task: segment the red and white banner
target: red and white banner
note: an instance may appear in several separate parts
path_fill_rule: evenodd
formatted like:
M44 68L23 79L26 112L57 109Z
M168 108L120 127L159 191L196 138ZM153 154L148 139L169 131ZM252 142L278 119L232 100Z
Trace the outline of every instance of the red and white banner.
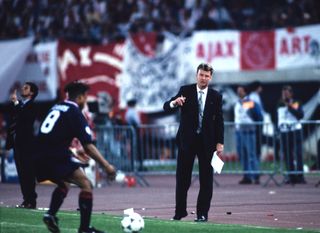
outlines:
M223 72L228 71L247 71L287 69L302 67L316 67L320 65L320 25L307 26L283 29L277 29L273 31L258 31L242 32L233 30L221 31L202 31L193 33L190 46L192 51L190 60L194 66L199 63L204 61L212 64L215 70Z
M240 62L239 64L240 56L240 31L204 31L194 32L192 36L191 43L191 55L190 60L195 68L199 63L203 62L207 62L213 65L215 71L233 71L240 70Z
M41 89L37 100L54 100L57 89L63 90L66 83L76 80L83 80L91 86L89 97L94 100L98 99L99 107L102 104L125 107L127 99L134 98L138 99L139 110L151 112L160 110L164 100L175 93L178 86L195 81L196 68L200 62L210 62L215 70L221 72L232 72L270 70L279 70L306 67L320 67L320 25L315 25L269 31L244 32L233 30L209 31L195 31L192 36L182 39L171 34L164 34L163 44L157 44L157 35L153 33L139 33L129 38L124 42L112 43L100 46L94 45L82 45L61 40L57 43L51 43L39 44L32 49L32 38L0 42L0 63L0 103L7 101L10 91L27 81L35 81ZM57 80L57 72L56 67L58 67L59 79ZM109 106L105 106L107 111Z
M106 112L110 111L111 105L118 107L121 99L125 101L122 107L126 107L126 102L129 91L125 91L124 96L120 96L120 92L119 87L125 89L119 80L120 74L126 70L132 70L134 63L138 64L136 60L130 62L132 63L125 65L123 57L128 56L129 58L128 51L125 51L125 42L116 43L112 43L104 45L83 45L60 40L58 48L58 65L60 76L60 90L63 91L64 86L68 83L76 80L83 81L90 85L89 97L89 101L93 100L97 100L99 105L99 111ZM141 33L130 37L130 38L136 50L144 56L148 59L154 56L156 41L156 33ZM137 88L137 85L130 85L129 89L133 89ZM139 78L136 74L133 78L139 82Z
M320 66L320 25L313 26L308 26L292 28L282 29L277 29L276 32L275 42L276 48L276 69L296 68L303 67L311 67Z
M105 45L83 45L60 40L58 48L58 67L60 75L60 90L62 90L67 83L77 80L82 81L90 85L89 100L94 100L98 99L98 101L102 101L108 105L111 101L116 107L118 104L119 89L116 83L117 76L123 68L122 66L123 54L123 43L112 43Z
M87 45L81 45L64 41L59 42L58 54L60 77L60 89L62 90L66 83L75 80L85 80L91 87L90 96L100 102L101 96L105 99L112 98L113 106L124 108L128 100L134 98L138 101L138 109L145 112L153 112L160 111L164 100L176 93L179 86L195 81L196 68L200 62L210 62L216 71L225 72L232 72L282 69L286 63L287 68L294 67L300 63L311 65L315 63L314 58L304 59L306 58L294 59L295 53L283 54L287 51L298 51L300 47L294 42L286 43L293 36L286 30L281 29L273 31L242 32L233 30L221 31L204 31L194 32L191 37L182 39L165 33L162 47L156 47L156 33L141 33L128 38L124 43L114 43L101 46ZM305 34L310 34L312 38L320 30L320 26L296 28L294 33L306 38ZM304 56L310 56L311 51L320 52L316 48L318 40L301 39L307 46ZM313 42L315 48L311 49Z

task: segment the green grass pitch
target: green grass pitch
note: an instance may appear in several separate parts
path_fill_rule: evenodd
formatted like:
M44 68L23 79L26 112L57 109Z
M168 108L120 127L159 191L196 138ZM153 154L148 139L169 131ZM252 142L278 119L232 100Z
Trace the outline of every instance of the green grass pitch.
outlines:
M143 229L142 233L209 233L217 232L230 233L274 233L297 232L301 233L312 232L320 232L315 230L297 229L275 228L241 225L234 225L207 223L196 223L189 221L174 221L153 219L145 218L145 229ZM48 232L42 221L42 216L45 211L0 207L0 233L41 233ZM92 214L92 225L99 229L104 230L109 233L121 233L123 232L121 228L120 223L122 216L114 216L102 214ZM60 228L62 233L76 233L79 223L79 213L74 211L74 212L61 211L58 214Z

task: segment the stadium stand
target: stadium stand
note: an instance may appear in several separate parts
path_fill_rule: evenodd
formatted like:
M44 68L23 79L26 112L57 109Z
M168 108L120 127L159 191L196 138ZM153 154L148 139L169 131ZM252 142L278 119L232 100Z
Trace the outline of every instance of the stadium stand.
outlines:
M200 30L236 29L241 30L266 30L276 28L315 24L320 22L320 1L314 0L213 0L179 0L175 1L165 0L84 0L80 1L72 0L0 0L0 40L34 36L36 42L50 41L61 37L76 42L101 44L124 38L129 33L145 31L146 32L152 31L159 32L167 31L178 34Z

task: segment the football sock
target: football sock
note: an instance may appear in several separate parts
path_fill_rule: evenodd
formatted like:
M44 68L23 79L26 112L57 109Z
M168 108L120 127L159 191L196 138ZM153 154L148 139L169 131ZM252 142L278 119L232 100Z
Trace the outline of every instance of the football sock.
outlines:
M89 228L91 215L93 202L93 197L92 192L82 191L81 191L79 195L79 199L80 215L80 229L85 230L86 230Z
M68 188L57 187L52 194L51 202L50 205L49 209L48 214L55 216L57 212L61 206L63 202L65 197L66 197L68 192Z

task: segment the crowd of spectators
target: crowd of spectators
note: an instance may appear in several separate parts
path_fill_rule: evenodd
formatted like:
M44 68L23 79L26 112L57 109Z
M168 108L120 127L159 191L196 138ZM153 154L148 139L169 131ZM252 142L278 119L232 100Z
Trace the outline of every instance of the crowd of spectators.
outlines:
M39 41L48 41L58 38L65 38L73 41L95 43L105 43L126 37L128 33L143 31L147 32L152 31L158 32L167 31L177 34L188 34L195 30L217 30L226 29L249 30L266 30L276 28L315 24L320 22L320 0L314 0L0 0L0 40L33 36Z

